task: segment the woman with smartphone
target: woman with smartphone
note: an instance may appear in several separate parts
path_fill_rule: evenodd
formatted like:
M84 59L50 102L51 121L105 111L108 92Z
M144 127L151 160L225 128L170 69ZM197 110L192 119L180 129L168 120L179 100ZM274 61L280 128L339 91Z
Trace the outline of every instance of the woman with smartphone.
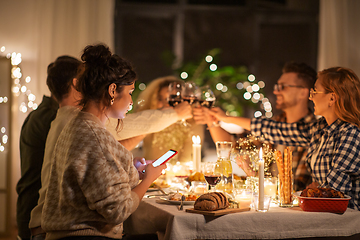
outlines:
M129 62L116 55L111 53L108 47L100 44L86 47L81 58L84 62L84 71L77 83L77 87L82 95L80 103L82 109L63 129L57 141L53 154L49 185L42 214L42 227L46 232L46 239L122 239L123 223L137 208L141 199L153 181L159 177L165 165L155 167L150 164L146 165L146 171L140 184L138 171L145 166L134 167L132 154L116 140L105 127L105 123L110 118L123 119L133 103L131 98L136 78L136 74ZM117 127L121 129L121 119ZM137 239L141 239L140 235Z

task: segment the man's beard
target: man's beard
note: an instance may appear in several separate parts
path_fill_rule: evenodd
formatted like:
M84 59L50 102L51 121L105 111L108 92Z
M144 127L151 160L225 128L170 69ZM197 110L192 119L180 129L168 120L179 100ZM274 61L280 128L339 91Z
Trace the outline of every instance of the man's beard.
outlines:
M276 109L280 110L284 110L291 107L296 105L296 103L282 101L281 103L277 103L276 101Z

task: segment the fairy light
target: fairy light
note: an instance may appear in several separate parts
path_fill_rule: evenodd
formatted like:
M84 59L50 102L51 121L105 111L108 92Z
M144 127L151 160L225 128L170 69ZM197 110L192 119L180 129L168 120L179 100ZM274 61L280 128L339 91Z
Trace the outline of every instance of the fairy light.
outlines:
M251 73L248 77L248 80L251 82L255 81L255 76L252 74Z
M215 64L211 64L209 68L211 71L216 71L217 69L217 65Z
M146 88L146 84L144 83L140 83L138 87L141 91L145 90Z
M28 100L33 102L33 100L34 102L36 98L34 94L30 93L28 96Z
M257 111L254 113L254 117L257 118L261 116L262 116L262 115L261 111Z
M181 78L183 79L187 79L188 77L188 73L186 72L182 72L180 75Z
M236 88L239 90L245 89L246 91L243 95L243 96L245 100L249 100L255 104L261 102L260 108L265 110L265 114L264 115L269 118L273 117L271 104L268 99L264 97L264 94L258 92L265 87L265 85L264 81L258 81L257 83L255 82L256 78L254 74L249 74L247 78L248 81L240 82L236 83ZM260 110L254 113L254 117L259 117L263 115ZM217 87L218 90L222 90L220 89Z
M248 74L245 81L238 81L235 86L237 90L241 91L240 95L247 101L251 101L252 103L260 105L261 111L257 111L253 114L257 117L264 116L268 117L272 117L272 108L270 102L265 98L263 93L259 92L265 87L265 82L257 80L255 74ZM221 83L223 73L216 75L215 73L216 78L219 80L216 84L215 87L218 92L216 94L221 96L222 99L226 101L226 103L222 103L221 106L229 115L240 115L239 110L235 107L238 101L237 96L233 96L237 93L228 90L232 88L233 79L231 79L227 86L223 83ZM213 56L209 54L210 55L206 55L203 61L208 63L207 66L209 70L214 72L218 70L218 66L213 62L214 60ZM184 79L188 78L188 73L184 72L180 72L180 78ZM245 68L240 71L246 71L246 68ZM224 74L225 78L228 75ZM269 102L267 103L264 105L265 102Z
M211 55L207 55L205 58L205 61L209 63L213 61L213 57Z
M259 161L259 150L261 146L263 150L264 170L268 172L271 163L275 161L274 150L268 143L265 143L263 137L258 137L253 135L249 135L245 138L239 138L239 139L234 150L234 153L238 161L249 161L248 166L249 170L256 171L258 170L258 166L257 162Z
M252 89L254 92L258 92L260 89L260 88L258 84L254 84L253 86L252 84Z
M5 127L1 127L1 128L0 130L3 135L2 140L2 142L0 142L0 152L2 152L6 149L5 148L2 144L6 144L8 141L8 136L4 133L6 133L6 129Z
M28 75L25 79L26 84L27 83L30 83L31 79L30 75L29 77Z
M19 105L19 112L26 113L30 109L35 109L39 106L34 102L37 97L33 94L31 92L25 84L31 83L31 78L32 77L28 76L24 79L24 83L22 83L22 79L23 75L21 69L19 65L22 61L22 57L21 53L11 52L13 53L5 53L5 46L0 46L0 52L5 54L6 58L10 59L11 65L12 65L11 70L11 78L13 83L11 88L11 92L17 97L21 95L25 96L25 101ZM0 148L0 152L4 152L6 150L5 146L9 141L9 137L6 127L1 126L0 130L1 134ZM6 96L0 96L0 104L4 104L8 103L9 98Z
M238 82L236 85L237 89L241 90L242 89L244 88L244 84L242 82Z
M265 82L261 81L260 82L259 80L258 85L260 88L264 88L265 86Z
M253 98L257 100L260 100L260 94L258 93L254 93Z
M253 90L252 86L249 86L246 88L247 92L252 93L253 91Z
M245 92L244 95L244 99L248 100L251 99L251 93L247 92Z

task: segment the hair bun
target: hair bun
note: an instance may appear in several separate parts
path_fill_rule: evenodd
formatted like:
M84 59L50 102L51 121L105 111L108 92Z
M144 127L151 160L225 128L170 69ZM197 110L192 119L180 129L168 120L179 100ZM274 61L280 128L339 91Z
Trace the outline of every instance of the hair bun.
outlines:
M87 46L84 50L84 52L81 58L85 63L85 64L92 65L98 65L96 66L103 65L108 65L112 55L110 48L102 44L98 44L100 45L95 45Z

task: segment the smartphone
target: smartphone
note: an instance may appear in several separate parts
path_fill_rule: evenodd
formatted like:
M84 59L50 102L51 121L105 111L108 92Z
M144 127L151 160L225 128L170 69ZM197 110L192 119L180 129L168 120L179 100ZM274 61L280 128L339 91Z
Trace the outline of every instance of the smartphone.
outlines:
M165 163L178 153L176 150L173 150L171 149L163 155L152 163L153 166L156 167L161 165ZM144 173L145 173L145 170L141 171Z
M178 153L176 150L173 150L171 149L163 155L151 164L155 167L160 166L160 165L165 163Z

